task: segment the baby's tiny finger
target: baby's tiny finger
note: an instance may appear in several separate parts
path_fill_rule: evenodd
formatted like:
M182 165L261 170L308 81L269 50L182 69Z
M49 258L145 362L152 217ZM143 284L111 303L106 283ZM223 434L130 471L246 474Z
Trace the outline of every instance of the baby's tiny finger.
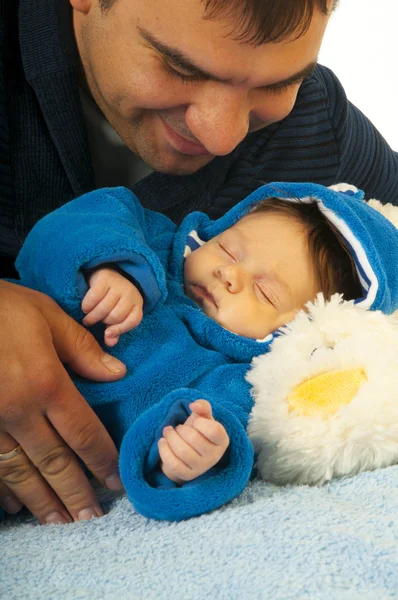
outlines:
M119 333L124 333L132 329L133 329L139 325L142 319L143 315L142 308L139 306L135 306L128 315L122 322L117 325Z
M87 314L105 297L109 288L107 287L101 287L97 286L89 289L83 299L81 307L83 312Z
M225 429L222 424L217 421L199 417L194 421L193 428L200 432L203 435L212 443L218 445L225 445L226 448L229 444L229 439Z
M212 417L212 409L211 404L207 401L203 399L199 399L190 404L189 407L193 413L199 415L199 416L211 419Z
M105 297L84 317L83 322L84 325L89 326L94 324L105 319L110 312L117 303L120 298L111 290L109 290Z
M114 306L110 312L108 313L104 322L108 325L116 325L124 321L130 313L132 309L132 306L130 302L126 302L126 300L123 296L119 296L118 302Z
M200 454L185 441L178 433L173 427L166 427L163 431L163 436L167 441L169 445L175 456L181 460L187 467L191 468L195 468L199 463L201 458Z
M189 481L191 478L191 469L180 460L172 451L168 442L165 438L161 438L158 442L158 447L160 458L163 464L162 469L165 475L175 482L180 484L184 481Z
M198 431L186 422L182 425L178 425L176 428L178 435L198 453L202 457L206 455L209 451L209 447L214 446L211 442Z
M127 318L122 322L111 326L106 329L106 333L109 340L113 337L119 338L119 336L133 329L138 326L142 319L142 313L141 315L141 319L139 313L135 312L129 314Z
M104 337L105 342L107 346L112 347L116 345L119 340L119 335L118 335L113 331L109 328L105 330Z

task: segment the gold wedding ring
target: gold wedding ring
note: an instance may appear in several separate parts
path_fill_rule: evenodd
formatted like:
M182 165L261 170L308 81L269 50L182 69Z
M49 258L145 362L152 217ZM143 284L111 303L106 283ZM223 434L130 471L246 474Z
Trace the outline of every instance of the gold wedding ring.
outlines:
M6 461L16 456L21 452L22 452L22 447L18 444L14 449L6 453L0 453L0 461Z

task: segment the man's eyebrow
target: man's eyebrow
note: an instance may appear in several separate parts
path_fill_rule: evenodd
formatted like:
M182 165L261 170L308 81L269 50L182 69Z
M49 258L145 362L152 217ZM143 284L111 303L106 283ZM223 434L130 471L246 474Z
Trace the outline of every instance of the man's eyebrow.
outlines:
M204 79L230 84L234 83L231 78L221 78L204 70L195 64L179 49L165 44L158 39L153 34L143 27L138 24L137 28L141 36L145 40L155 49L166 58L170 60L176 66L184 70L189 71L192 75L201 77ZM259 87L266 89L275 89L292 85L301 81L312 74L317 65L317 60L311 62L298 72L283 80L267 85ZM244 79L241 83L245 83Z
M278 82L264 86L262 86L266 89L276 89L289 86L298 83L312 75L314 71L317 66L317 59L308 64L303 69L287 78Z

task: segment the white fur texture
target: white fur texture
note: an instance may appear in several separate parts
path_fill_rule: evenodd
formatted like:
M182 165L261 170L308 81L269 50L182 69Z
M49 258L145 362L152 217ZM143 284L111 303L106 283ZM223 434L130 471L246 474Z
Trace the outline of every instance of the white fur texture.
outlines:
M386 218L393 223L393 224L398 229L398 207L391 204L392 203L383 204L379 201L375 199L370 199L367 203L373 208L382 214Z
M378 311L372 312L356 307L353 302L346 302L337 294L327 303L320 294L314 303L308 304L308 313L302 311L284 330L284 334L274 340L271 352L254 359L246 378L252 385L255 404L250 417L248 432L256 450L259 475L264 479L278 483L321 484L333 478L386 466L398 462L398 321L395 315L387 316ZM348 405L344 405L332 416L325 420L320 416L300 416L288 410L287 395L300 383L322 373L359 367L364 369L368 380L360 386L357 394Z

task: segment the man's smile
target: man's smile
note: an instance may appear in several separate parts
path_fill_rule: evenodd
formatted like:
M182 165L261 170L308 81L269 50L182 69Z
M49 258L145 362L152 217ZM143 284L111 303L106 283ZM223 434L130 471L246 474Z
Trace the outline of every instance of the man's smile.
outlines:
M159 117L163 125L167 140L170 145L176 150L181 153L186 155L197 156L209 155L209 153L205 147L201 144L193 142L182 136L169 126L163 118Z

